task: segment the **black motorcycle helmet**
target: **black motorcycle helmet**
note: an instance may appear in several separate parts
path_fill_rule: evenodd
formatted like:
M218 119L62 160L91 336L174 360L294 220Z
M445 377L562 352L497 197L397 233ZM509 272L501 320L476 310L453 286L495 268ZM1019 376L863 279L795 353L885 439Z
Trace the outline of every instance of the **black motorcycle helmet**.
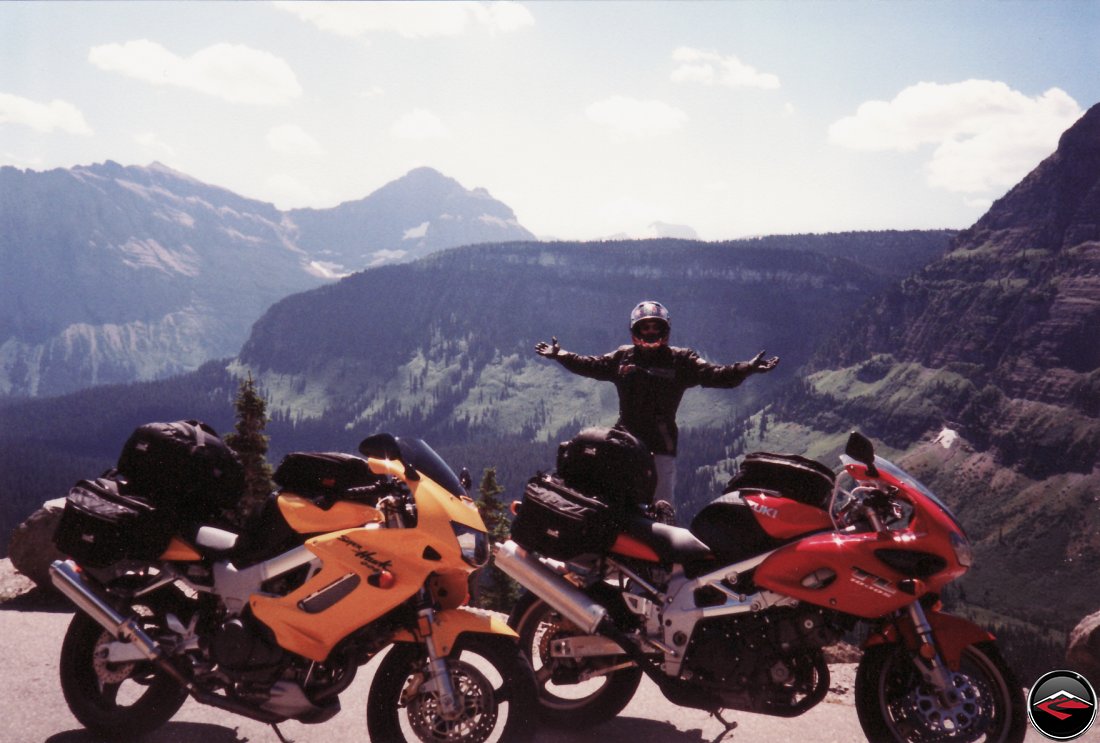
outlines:
M632 311L630 317L630 327L632 339L635 346L642 348L657 348L668 344L670 332L670 316L668 311L661 303L651 300L646 300L639 303Z

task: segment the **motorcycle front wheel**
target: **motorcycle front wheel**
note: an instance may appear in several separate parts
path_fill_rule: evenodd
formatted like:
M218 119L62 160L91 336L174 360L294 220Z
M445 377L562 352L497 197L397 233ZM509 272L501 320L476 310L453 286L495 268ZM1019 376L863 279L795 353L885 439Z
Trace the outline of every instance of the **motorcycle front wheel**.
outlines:
M855 687L855 703L861 725L869 741L878 743L947 741L953 743L1019 743L1024 739L1027 723L1023 691L994 644L988 642L969 646L963 651L960 667L951 673L954 687L946 700L921 676L909 650L902 645L878 645L866 650L857 672Z
M464 635L446 660L452 683L462 707L458 715L449 717L443 714L437 693L430 688L427 657L421 644L396 643L381 661L368 694L367 724L370 740L391 742L420 741L427 743L523 743L532 739L534 734L533 717L534 683L529 666L512 639L503 635Z
M551 640L569 636L579 636L583 633L542 600L527 593L515 607L510 624L520 637L520 644L534 671L537 688L538 711L541 721L550 726L562 728L587 728L614 718L626 707L638 689L643 673L639 667L632 666L601 674L606 667L621 664L625 656L579 659L555 658L551 656Z
M120 663L107 662L108 645L114 640L110 634L85 614L77 612L70 624L63 642L59 668L62 691L71 712L83 726L100 737L110 739L128 739L141 736L161 726L175 714L187 698L187 691L172 678L147 661Z

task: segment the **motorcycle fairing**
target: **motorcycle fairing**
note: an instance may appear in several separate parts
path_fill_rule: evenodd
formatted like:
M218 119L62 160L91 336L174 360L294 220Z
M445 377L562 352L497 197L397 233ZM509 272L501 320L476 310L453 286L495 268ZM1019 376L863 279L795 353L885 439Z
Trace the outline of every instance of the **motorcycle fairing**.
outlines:
M776 550L756 571L755 578L757 585L810 603L868 619L880 617L905 607L913 602L913 596L900 588L898 583L913 577L894 570L874 555L880 549L905 551L914 538L908 531L881 533L823 533L810 536ZM924 580L927 591L936 592L966 570L957 563ZM832 580L821 580L822 574L834 576Z
M937 648L944 660L952 670L959 670L962 653L966 647L982 642L996 640L995 636L966 619L934 610L927 610L926 616L936 639ZM887 624L868 637L864 644L864 649L878 645L893 644L902 640L910 650L916 651L919 646L919 639L911 622L906 620L900 623Z
M404 481L414 495L418 509L424 514L429 507L437 518L427 518L441 540L449 543L453 542L453 533L447 521L452 521L482 531L486 530L485 524L472 499L459 497L427 477L422 475L419 480L410 480L406 478L404 468L399 461L368 458L369 465L376 474L385 474ZM420 496L419 489L427 487L431 497L424 498ZM416 530L425 529L422 519Z
M494 615L463 607L437 611L430 633L441 654L449 654L458 640L459 636L466 633L497 634L515 638L519 637L506 621ZM396 642L414 642L418 640L410 630L402 629L393 635L392 640Z
M427 477L412 480L406 479L404 467L394 460L367 459L375 474L388 474L404 481L414 496L419 516L416 528L382 528L379 523L331 532L307 540L304 546L322 562L322 569L297 589L282 597L255 593L249 601L254 615L272 629L281 647L313 660L323 661L339 641L352 632L382 616L417 592L434 572L444 588L445 609L461 604L467 597L465 564L450 522L455 522L485 531L484 523L472 502L457 497Z
M369 505L347 501L337 501L328 509L322 509L309 499L293 494L284 493L279 495L277 500L279 511L290 527L296 532L302 534L313 534L360 527L369 523L379 523L383 521L382 513Z
M819 508L788 498L759 493L742 494L742 500L752 509L754 517L758 523L770 537L782 540L789 539L809 532L832 529L832 521L827 512Z

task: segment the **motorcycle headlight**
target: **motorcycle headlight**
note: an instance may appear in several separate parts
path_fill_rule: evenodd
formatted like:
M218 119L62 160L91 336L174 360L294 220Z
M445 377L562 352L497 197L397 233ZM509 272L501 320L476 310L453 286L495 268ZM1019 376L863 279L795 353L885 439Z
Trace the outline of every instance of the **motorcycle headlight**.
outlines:
M490 556L488 535L484 532L455 522L451 522L452 529L460 546L463 559L468 564L476 568L484 566L487 562Z
M954 550L956 558L960 565L966 567L970 567L973 562L973 552L969 540L963 535L953 532L950 537L951 544Z

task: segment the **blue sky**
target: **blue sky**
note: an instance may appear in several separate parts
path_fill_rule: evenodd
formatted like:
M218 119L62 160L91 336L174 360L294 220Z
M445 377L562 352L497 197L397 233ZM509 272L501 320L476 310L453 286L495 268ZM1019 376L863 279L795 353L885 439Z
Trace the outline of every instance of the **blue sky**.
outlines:
M432 166L468 188L482 187L512 207L521 223L540 236L573 239L657 234L661 224L688 226L702 239L859 229L963 228L1052 151L1061 132L1100 99L1100 2L718 2L618 2L446 3L0 2L0 164L39 170L113 160L129 166L158 161L200 180L285 208L331 206L364 196L417 166Z

